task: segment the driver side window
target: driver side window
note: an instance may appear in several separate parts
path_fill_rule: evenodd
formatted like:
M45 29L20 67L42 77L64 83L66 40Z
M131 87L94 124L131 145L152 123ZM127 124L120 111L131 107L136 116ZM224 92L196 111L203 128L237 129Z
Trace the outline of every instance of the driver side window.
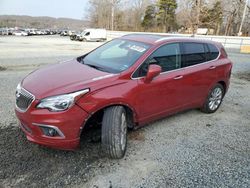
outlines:
M181 63L180 44L178 43L174 43L170 44L167 44L163 46L160 47L153 52L135 73L133 76L134 77L142 77L146 75L147 74L148 66L151 64L155 64L161 66L162 70L162 72L165 72L173 70L178 69L181 67Z

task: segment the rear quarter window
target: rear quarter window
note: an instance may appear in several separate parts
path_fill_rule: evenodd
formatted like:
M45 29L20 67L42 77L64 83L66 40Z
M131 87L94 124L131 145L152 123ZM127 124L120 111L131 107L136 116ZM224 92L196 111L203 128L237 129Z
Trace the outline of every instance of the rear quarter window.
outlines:
M207 44L208 46L209 51L208 54L207 59L208 57L207 61L208 61L212 60L217 59L218 55L219 55L219 51L217 47L215 45L211 44Z

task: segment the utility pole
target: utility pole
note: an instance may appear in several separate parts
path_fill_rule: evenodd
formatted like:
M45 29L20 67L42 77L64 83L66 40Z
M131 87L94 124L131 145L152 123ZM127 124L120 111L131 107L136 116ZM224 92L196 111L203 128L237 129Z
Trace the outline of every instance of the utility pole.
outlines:
M112 5L111 12L111 29L113 32L114 28L114 0L111 0L111 7Z
M238 35L239 36L243 35L242 34L242 30L241 32L242 29L245 17L248 4L248 0L246 0L245 6L244 9L242 18L239 30Z

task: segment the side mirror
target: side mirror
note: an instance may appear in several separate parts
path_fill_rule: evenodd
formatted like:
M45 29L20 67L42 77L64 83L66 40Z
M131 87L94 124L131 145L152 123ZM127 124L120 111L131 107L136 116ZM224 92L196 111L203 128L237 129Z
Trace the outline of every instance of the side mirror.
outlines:
M145 78L145 83L148 83L152 81L154 77L158 76L161 72L162 70L160 66L159 65L151 64L153 65L149 65L147 74Z

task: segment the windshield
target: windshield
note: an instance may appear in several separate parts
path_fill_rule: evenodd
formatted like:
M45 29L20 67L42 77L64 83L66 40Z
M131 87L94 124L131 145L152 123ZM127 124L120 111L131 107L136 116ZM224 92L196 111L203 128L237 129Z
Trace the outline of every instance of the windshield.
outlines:
M81 62L82 63L102 71L114 73L118 73L123 71L127 69L135 63L138 58L142 55L149 49L150 45L141 42L129 41L130 40L115 39L98 48L83 58Z
M84 35L88 32L84 31L80 34L84 36Z

